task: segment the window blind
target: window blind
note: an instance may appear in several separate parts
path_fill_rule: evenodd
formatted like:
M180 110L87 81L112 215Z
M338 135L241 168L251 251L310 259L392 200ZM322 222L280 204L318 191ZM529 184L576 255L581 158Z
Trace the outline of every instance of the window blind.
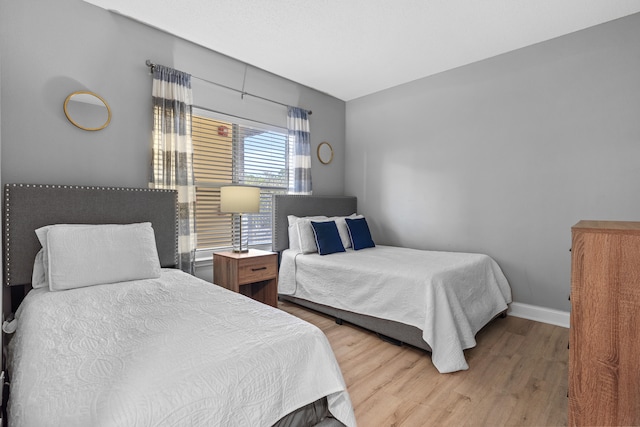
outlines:
M220 213L220 187L227 185L248 185L261 187L260 213L243 215L243 238L248 238L248 246L270 245L272 237L271 223L272 201L272 194L287 194L289 184L290 148L288 142L286 129L221 114L197 108L193 110L192 131L194 154L194 172L196 184L196 224L198 240L197 249L213 249L228 248L233 245L232 236L238 231L239 221L234 222L231 214Z

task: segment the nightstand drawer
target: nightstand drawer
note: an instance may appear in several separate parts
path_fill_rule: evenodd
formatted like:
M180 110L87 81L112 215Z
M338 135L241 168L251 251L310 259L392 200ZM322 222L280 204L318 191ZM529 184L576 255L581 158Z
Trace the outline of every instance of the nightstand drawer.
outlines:
M277 276L277 256L275 253L274 255L249 258L239 260L238 271L238 282L240 285L270 279Z

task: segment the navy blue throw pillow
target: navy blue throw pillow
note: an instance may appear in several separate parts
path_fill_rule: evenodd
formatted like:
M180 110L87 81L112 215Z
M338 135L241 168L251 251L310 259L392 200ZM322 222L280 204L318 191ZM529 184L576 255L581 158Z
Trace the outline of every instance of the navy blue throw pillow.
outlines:
M314 232L319 254L324 255L340 252L345 252L335 221L321 222L317 222L311 221Z
M375 247L375 243L373 242L369 228L365 218L361 218L355 219L345 218L350 237L352 244L353 250L358 250L366 248Z

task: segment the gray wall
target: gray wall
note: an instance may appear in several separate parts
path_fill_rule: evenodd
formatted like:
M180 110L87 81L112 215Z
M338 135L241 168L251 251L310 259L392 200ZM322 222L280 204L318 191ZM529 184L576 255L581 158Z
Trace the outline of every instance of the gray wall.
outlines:
M30 0L12 1L0 0L2 9L0 17L1 88L1 181L5 182L147 187L149 173L152 117L151 94L152 79L145 60L173 67L204 79L240 89L246 72L245 91L287 104L313 110L310 120L312 150L325 139L333 145L336 155L332 164L325 166L312 156L312 171L314 194L343 194L344 188L345 102L258 69L118 15L77 0ZM286 107L250 97L241 98L238 93L193 79L194 104L224 113L286 127ZM91 90L106 99L112 110L112 121L106 129L96 132L81 131L66 120L62 105L68 94L78 90ZM206 260L197 264L197 276L212 281L212 261Z
M32 0L10 1L0 0L3 4L0 19L0 51L3 57L1 78L2 90L2 182L13 182L129 186L147 186L150 157L151 109L151 78L145 60L174 67L205 79L241 89L245 68L242 63L123 17L77 0ZM312 174L315 194L342 194L344 189L345 102L255 68L248 67L245 90L283 103L313 110L311 118L312 150L325 139L333 144L337 156L331 165L323 166L313 157ZM240 94L194 80L194 103L222 112L281 125L286 125L286 108L250 97L240 98ZM110 127L98 132L82 131L67 121L63 111L63 103L67 95L75 90L91 90L104 97L110 105L113 115Z
M581 219L640 220L640 13L625 18L348 102L347 109L346 193L359 197L359 209L371 219L374 238L382 243L420 248L487 253L497 260L511 283L515 301L569 311L571 226Z

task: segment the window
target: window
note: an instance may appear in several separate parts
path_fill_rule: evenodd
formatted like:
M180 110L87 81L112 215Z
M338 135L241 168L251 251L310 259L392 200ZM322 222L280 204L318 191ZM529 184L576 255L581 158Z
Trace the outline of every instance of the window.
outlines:
M199 109L193 108L192 133L194 153L194 172L196 184L196 216L197 246L198 250L207 250L226 249L232 247L233 219L231 214L223 214L219 212L220 200L220 187L233 184L257 186L261 188L261 198L260 213L243 215L243 237L248 235L248 244L253 247L260 246L270 248L272 237L271 215L273 194L287 194L289 186L289 166L291 154L286 129Z

